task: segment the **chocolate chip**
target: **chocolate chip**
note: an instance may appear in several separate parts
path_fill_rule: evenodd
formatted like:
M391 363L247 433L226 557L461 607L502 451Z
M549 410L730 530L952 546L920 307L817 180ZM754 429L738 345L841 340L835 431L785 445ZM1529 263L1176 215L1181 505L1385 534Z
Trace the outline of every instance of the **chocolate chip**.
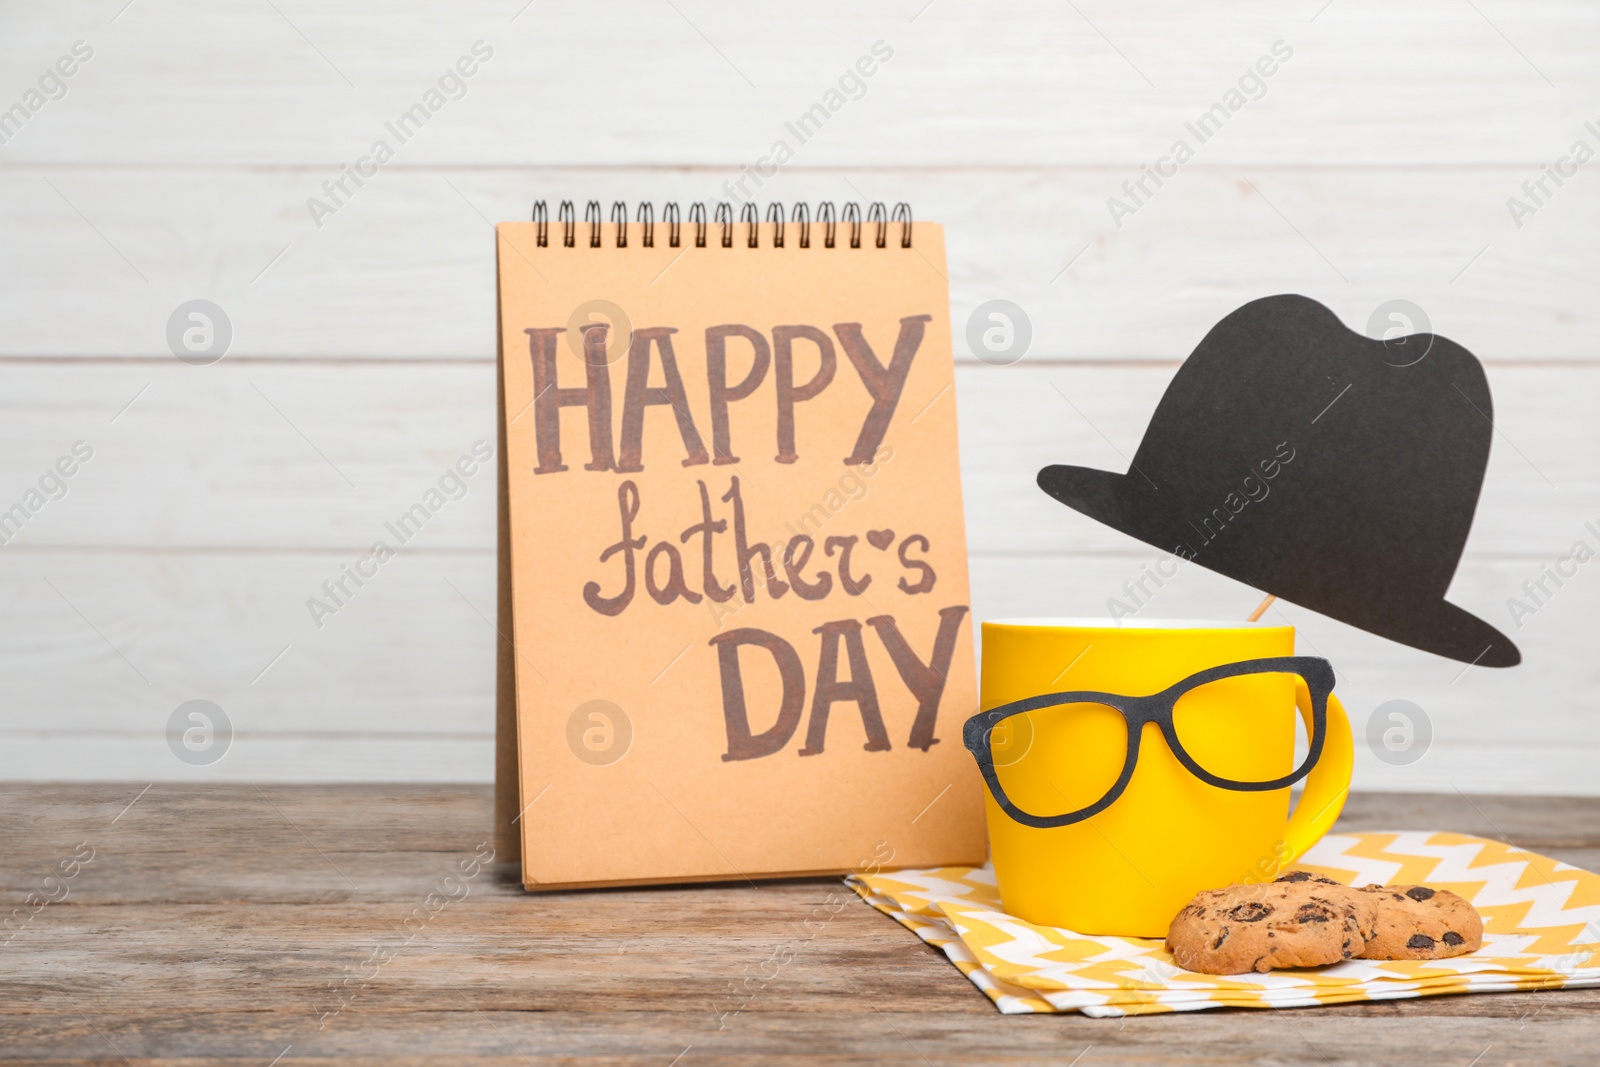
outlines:
M1458 946L1464 943L1464 939L1460 934L1453 931L1448 931L1442 936L1445 943L1452 946Z
M1419 902L1428 900L1435 895L1435 890L1425 886L1414 886L1406 891L1406 895L1412 899Z
M1398 900L1403 900L1406 898L1398 893L1391 893L1393 899Z
M1219 949L1229 936L1230 932L1230 928L1224 926L1221 931L1220 935L1217 937L1212 946L1213 950Z
M1342 955L1344 959L1350 959L1353 955L1351 948L1351 943L1349 939L1345 939L1342 944Z
M1295 916L1297 922L1318 923L1330 921L1331 913L1326 907L1320 907L1315 903L1307 903L1301 905Z
M1257 901L1248 901L1233 908L1227 913L1230 918L1236 921L1247 922L1254 922L1262 920L1273 913L1273 906Z
M1338 885L1343 884L1326 876L1305 871L1292 871L1276 879L1277 882L1286 883L1314 882L1323 884Z
M1406 945L1407 948L1419 950L1424 950L1433 949L1436 943L1435 940L1427 935L1418 933L1411 936Z

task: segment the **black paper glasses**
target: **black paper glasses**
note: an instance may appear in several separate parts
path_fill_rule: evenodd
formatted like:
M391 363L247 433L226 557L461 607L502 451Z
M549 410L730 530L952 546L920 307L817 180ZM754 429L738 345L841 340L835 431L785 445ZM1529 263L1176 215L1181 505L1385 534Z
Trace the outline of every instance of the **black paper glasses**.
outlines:
M1320 759L1326 736L1327 701L1335 682L1333 669L1327 660L1315 657L1272 657L1224 664L1200 671L1157 693L1143 697L1091 691L1074 691L1046 694L1009 703L971 717L963 727L963 743L977 761L991 795L1008 816L1025 826L1050 829L1083 821L1106 809L1122 795L1132 778L1137 763L1144 724L1155 723L1172 752L1188 772L1209 785L1236 791L1257 792L1283 789L1303 779ZM1008 720L1034 711L1072 707L1096 709L1102 715L1112 711L1120 716L1125 734L1125 755L1119 775L1099 799L1088 805L1062 814L1040 815L1022 809L1008 796L996 768L994 735ZM1207 714L1204 706L1188 711L1183 698L1200 692L1219 693L1217 684L1259 675L1289 675L1309 696L1308 751L1302 763L1289 775L1265 780L1245 780L1209 771L1184 744L1183 735L1190 732L1192 744L1200 732L1194 725ZM1212 751L1202 754L1216 766L1219 757Z

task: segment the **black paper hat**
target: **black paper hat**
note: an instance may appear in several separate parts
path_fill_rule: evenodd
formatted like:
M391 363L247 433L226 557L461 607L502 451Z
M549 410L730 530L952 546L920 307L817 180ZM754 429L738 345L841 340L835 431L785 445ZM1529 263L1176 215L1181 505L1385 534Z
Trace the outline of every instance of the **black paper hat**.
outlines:
M1370 339L1345 328L1331 310L1302 295L1277 295L1252 301L1213 326L1170 383L1126 474L1058 464L1039 471L1038 485L1057 500L1126 534L1291 602L1409 646L1480 666L1511 667L1522 659L1513 642L1492 626L1444 599L1468 535L1482 483L1493 431L1491 400L1483 368L1468 350L1436 334L1414 334L1400 343Z

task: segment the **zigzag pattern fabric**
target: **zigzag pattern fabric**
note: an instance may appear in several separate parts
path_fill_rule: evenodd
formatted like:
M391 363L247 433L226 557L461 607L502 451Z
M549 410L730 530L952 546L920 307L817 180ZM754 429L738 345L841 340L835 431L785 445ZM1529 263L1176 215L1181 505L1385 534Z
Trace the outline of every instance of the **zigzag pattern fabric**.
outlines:
M1062 928L1035 925L1004 913L991 867L946 867L850 876L846 882L867 901L939 949L1005 1014L1075 1012L1104 1017L1228 1007L1286 1008L1450 994L1600 986L1600 875L1500 842L1449 832L1367 832L1328 835L1294 865L1351 884L1423 884L1454 892L1472 902L1484 920L1484 947L1468 956L1432 961L1350 960L1323 968L1228 976L1205 975L1178 968L1159 940L1084 935Z

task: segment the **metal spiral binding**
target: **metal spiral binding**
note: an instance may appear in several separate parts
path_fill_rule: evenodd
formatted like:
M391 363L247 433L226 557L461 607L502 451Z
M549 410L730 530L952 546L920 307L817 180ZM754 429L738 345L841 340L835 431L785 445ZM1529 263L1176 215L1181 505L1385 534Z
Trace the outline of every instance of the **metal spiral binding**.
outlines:
M883 202L873 202L869 207L868 221L877 223L877 233L874 247L881 248L886 247L887 228L888 222Z
M816 220L824 229L823 248L835 249L839 222L849 226L849 248L862 248L863 217L859 203L846 201L837 217L832 200L817 204ZM810 249L812 216L809 203L796 202L786 220L783 203L774 201L767 205L765 223L771 227L771 247L784 248L788 223L798 227L798 248ZM890 212L882 201L869 202L864 224L875 226L873 248L886 248L890 222L901 224L900 248L912 248L913 218L908 202L897 202ZM746 248L759 248L762 219L758 205L748 201L740 206L738 224L746 227ZM655 209L652 202L642 201L637 204L634 221L640 228L640 242L643 247L654 248ZM574 201L560 200L557 212L564 247L575 248L577 222ZM715 204L713 220L720 228L720 246L734 248L734 212L727 202ZM600 200L588 200L585 209L585 222L589 228L589 248L600 248L603 211ZM706 248L709 227L705 202L692 202L688 217L695 230L694 247ZM628 202L617 199L611 206L610 221L616 227L615 247L628 247ZM677 201L664 204L661 217L669 229L669 247L681 248L681 216ZM548 247L549 216L546 200L535 201L532 212L539 247Z
M768 204L767 221L773 225L773 247L778 248L784 247L785 224L782 203L774 202ZM752 248L758 235L752 233Z
M532 214L532 220L536 225L536 242L539 247L546 247L548 243L548 216L546 202L541 200L534 203Z
M569 200L560 201L558 212L558 217L563 226L564 233L563 238L563 246L568 248L575 247L575 235L576 223L575 208L573 202Z
M663 209L663 220L669 228L669 247L677 248L680 244L680 223L678 206L676 202L668 202Z
M636 211L636 222L640 223L642 230L641 243L643 247L654 247L654 212L653 203L641 200ZM625 245L625 237L619 240L619 246Z
M910 207L908 202L897 202L893 210L892 221L903 223L901 243L902 248L912 248L912 220ZM883 244L880 238L879 247Z
M747 224L747 246L752 249L758 247L759 231L759 210L753 202L748 202L741 207L740 216L740 222Z
M625 201L613 201L611 213L611 220L616 230L616 247L621 248L627 247L627 207ZM880 233L880 248L882 245L882 238Z
M705 208L703 203L697 202L691 205L690 214L690 219L696 228L695 247L705 247L706 239L706 232L708 228Z

